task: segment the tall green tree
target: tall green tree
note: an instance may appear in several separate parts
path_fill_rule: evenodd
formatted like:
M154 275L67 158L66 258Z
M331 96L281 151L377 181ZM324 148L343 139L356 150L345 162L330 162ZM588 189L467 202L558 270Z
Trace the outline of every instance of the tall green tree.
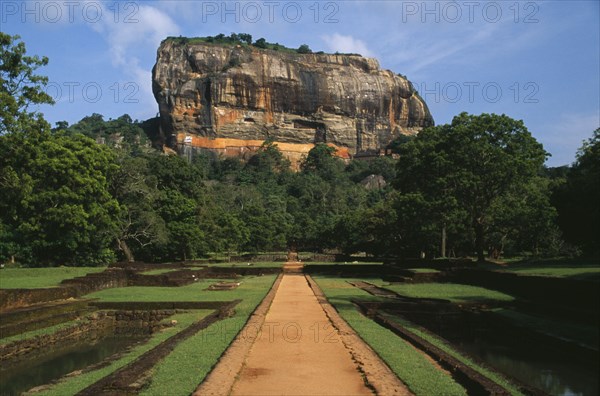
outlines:
M600 256L600 208L598 202L600 202L600 127L593 132L593 136L583 143L577 154L577 158L567 175L566 183L560 186L554 193L553 200L558 210L559 224L566 240L580 247L587 256Z
M55 103L52 99L44 90L49 78L35 74L36 69L48 63L48 57L30 56L26 55L26 47L18 35L13 36L0 32L0 134L33 130L47 129L49 125L40 113L29 108L34 105Z
M118 232L116 239L118 248L125 256L128 261L135 261L135 255L144 251L148 246L165 244L167 240L167 231L164 220L159 214L157 208L160 197L157 178L150 173L148 163L158 155L132 156L124 151L119 151L116 161L119 167L110 180L110 190L113 196L118 200L120 207L118 219Z
M456 215L462 212L466 213L474 234L474 247L479 261L483 261L486 244L486 229L489 225L491 204L498 198L524 185L540 171L547 154L540 143L535 140L522 122L513 119L505 115L483 114L478 116L462 113L453 119L450 124L425 129L414 139L399 147L400 157L398 164L397 188L403 193L420 192L428 202L432 203L439 219L438 227L442 231L445 222L458 221Z
M71 136L40 132L27 134L15 133L0 136L0 209L2 222L19 249L10 253L23 262L34 266L71 265L92 265L110 262L114 257L111 245L116 235L118 227L116 222L119 204L108 192L108 181L117 168L111 150L97 144L92 140L81 135Z

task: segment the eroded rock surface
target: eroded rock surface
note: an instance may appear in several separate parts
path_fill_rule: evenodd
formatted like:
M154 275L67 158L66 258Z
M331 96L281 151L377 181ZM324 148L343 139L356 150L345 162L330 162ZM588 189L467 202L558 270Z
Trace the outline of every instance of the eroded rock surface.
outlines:
M433 120L425 103L417 94L408 80L388 70L381 70L377 60L356 55L306 54L259 49L251 46L221 45L172 39L161 42L157 55L157 62L153 70L153 91L159 106L162 133L168 145L182 152L198 149L206 149L229 156L249 157L267 138L275 141L283 153L295 163L317 143L326 143L336 147L340 157L350 158L359 153L377 154L399 135L411 135L432 124Z

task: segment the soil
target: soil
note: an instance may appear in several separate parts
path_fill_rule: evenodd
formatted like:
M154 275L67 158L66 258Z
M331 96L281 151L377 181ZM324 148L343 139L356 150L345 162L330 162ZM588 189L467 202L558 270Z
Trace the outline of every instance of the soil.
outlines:
M401 395L411 394L392 372L364 342L360 339L327 302L312 280L301 274L301 265L296 264L286 265L278 290L273 289L274 295L268 296L212 372L196 391L195 395L368 395L374 394Z

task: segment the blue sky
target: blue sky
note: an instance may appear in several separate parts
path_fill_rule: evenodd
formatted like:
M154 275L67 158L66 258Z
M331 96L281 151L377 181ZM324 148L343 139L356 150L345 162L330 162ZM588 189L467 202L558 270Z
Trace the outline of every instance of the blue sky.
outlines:
M313 1L99 1L95 0L19 1L3 0L0 4L0 30L11 35L19 34L27 45L28 53L49 56L50 64L39 72L49 77L48 93L56 99L56 105L39 108L50 122L65 120L72 123L94 112L113 119L127 112L135 119L146 119L157 114L157 106L151 93L151 71L160 41L167 36L200 36L243 32L291 47L307 43L313 50L353 52L377 58L382 67L407 76L425 99L437 124L448 123L459 112L505 114L524 121L527 127L552 155L548 161L549 166L569 164L574 160L576 151L600 124L600 1L590 1Z

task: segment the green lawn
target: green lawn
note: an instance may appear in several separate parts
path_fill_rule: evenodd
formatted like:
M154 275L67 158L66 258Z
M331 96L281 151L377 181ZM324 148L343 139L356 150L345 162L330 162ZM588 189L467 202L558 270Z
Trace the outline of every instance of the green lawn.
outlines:
M411 268L407 269L416 273L439 273L440 271L436 269L430 268Z
M255 277L246 279L238 289L225 292L231 294L227 299L241 298L244 300L236 306L234 316L218 322L201 331L177 345L171 354L170 354L154 368L150 386L141 393L145 395L189 395L200 384L235 337L245 324L248 318L270 289L276 277L273 274L269 276Z
M600 277L600 266L584 266L578 267L559 266L555 267L520 267L512 269L513 268L506 270L508 271L523 275L532 275L558 277L569 277L582 279L595 278Z
M261 278L267 278L272 280L274 275L261 277L246 277L235 280L242 283L238 288L231 290L224 290L210 291L204 290L212 284L223 281L223 279L201 279L189 285L178 287L151 287L137 286L106 289L89 294L85 297L90 298L97 298L103 301L134 301L138 302L159 301L167 302L178 301L228 301L243 298L248 289L252 289L253 285Z
M210 291L202 290L209 285L220 280L203 280L184 287L132 287L109 289L89 295L107 301L218 301L243 299L236 307L234 316L217 322L177 345L171 353L154 367L149 386L142 393L149 395L189 395L202 381L246 322L249 316L271 288L276 275L245 277L241 279L242 284L237 289L226 291ZM153 335L149 342L135 347L119 359L108 366L75 377L67 378L41 395L57 395L74 394L130 362L156 345L174 335L210 312L203 310L195 310L185 313L177 314L167 320L176 319L179 323L173 328L169 328Z
M453 302L459 302L464 303L490 300L501 301L511 301L515 299L512 296L499 292L479 287L467 285L446 283L432 283L410 284L390 284L386 282L378 280L370 280L370 282L408 297L419 298L435 298L449 300Z
M326 295L330 303L332 303L341 315L349 324L378 354L390 367L403 382L417 395L466 395L466 390L448 375L434 366L430 360L423 354L389 330L360 314L352 304L351 299L374 300L375 298L366 292L347 283L348 279L338 279L319 276L315 276L314 278Z
M59 285L62 280L74 278L79 276L83 276L89 273L95 273L104 271L106 267L57 267L53 268L5 268L0 270L0 289L19 288L40 288L55 287Z

